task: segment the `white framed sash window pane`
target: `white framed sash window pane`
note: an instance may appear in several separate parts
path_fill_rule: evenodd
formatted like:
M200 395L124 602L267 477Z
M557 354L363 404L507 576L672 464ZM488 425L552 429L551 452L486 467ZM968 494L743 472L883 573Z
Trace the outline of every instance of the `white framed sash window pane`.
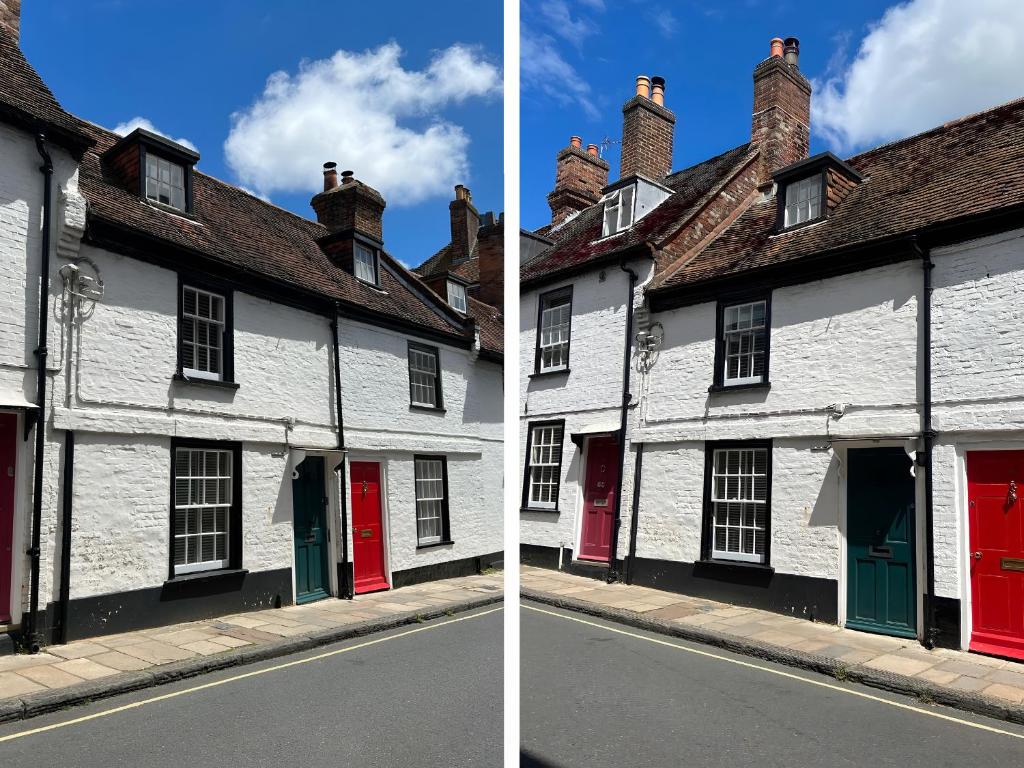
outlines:
M443 537L443 514L445 499L444 463L439 459L415 459L415 469L417 536L418 544L422 545L441 542Z
M559 425L533 426L530 443L528 503L530 507L541 509L553 509L557 507L559 490L563 432L563 427Z
M786 188L785 222L783 226L788 227L819 218L821 211L821 179L818 175L791 183Z
M146 198L182 210L186 208L185 199L184 168L180 165L150 154L146 154Z
M631 185L611 193L605 200L603 229L601 237L606 237L629 228L633 221L635 190L635 186Z
M723 377L723 385L734 385L760 383L764 382L766 343L767 339L766 316L766 300L724 307L723 313L723 342L724 346Z
M714 451L712 483L713 527L712 558L757 563L765 563L765 541L767 526L768 451L764 448L750 449L718 449Z
M232 503L233 471L233 455L231 451L194 448L177 448L174 457L174 522L173 539L175 575L225 568L229 566L229 522Z
M410 346L409 351L410 381L410 396L412 405L431 407L438 407L437 386L436 387L438 365L437 356L434 352Z
M451 281L447 281L447 289L448 303L456 310L463 313L467 313L467 300L466 287L462 284Z
M377 277L376 260L373 251L363 245L356 243L354 253L354 276L361 281L375 285L377 282Z
M568 296L546 301L541 313L539 371L544 372L565 369L568 365L568 360L571 308L571 300Z
M182 372L188 377L223 380L223 366L225 323L225 300L223 296L190 286L183 286L183 292L180 347Z

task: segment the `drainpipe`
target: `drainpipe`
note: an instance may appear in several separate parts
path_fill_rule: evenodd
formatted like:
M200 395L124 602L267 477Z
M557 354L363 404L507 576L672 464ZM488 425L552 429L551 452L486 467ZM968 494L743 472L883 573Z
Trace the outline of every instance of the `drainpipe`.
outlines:
M628 415L628 408L631 401L630 382L630 371L634 291L639 278L638 274L627 266L625 261L619 264L620 270L629 275L629 290L626 307L627 311L623 355L623 380L618 449L619 489L615 496L612 539L609 556L609 569L607 579L608 583L618 581L616 562L618 540L621 523L621 489L625 457L625 443Z
M932 348L931 337L931 308L933 263L930 257L930 249L922 247L916 235L910 238L911 247L921 260L923 280L921 315L922 331L922 433L924 446L923 457L925 493L925 528L926 592L924 606L924 620L922 644L929 649L934 648L936 639L935 606L934 594L935 588L933 502L933 465L932 458L935 435L932 422L931 361Z
M40 642L38 631L39 581L41 542L41 523L45 442L45 417L47 345L48 335L48 310L53 164L52 159L46 147L46 135L41 133L36 136L36 149L42 160L40 168L44 180L42 218L42 236L40 270L39 317L38 321L37 348L33 351L37 361L37 404L31 540L31 545L27 552L30 557L31 569L30 605L24 635L24 644L31 653L38 653Z
M57 624L53 633L53 642L57 644L67 643L70 582L73 500L75 432L68 429L65 433L65 443L63 473L61 540L61 554L59 578L60 585Z
M342 454L342 487L340 495L341 519L342 570L339 581L339 597L351 599L353 595L352 584L349 578L348 567L349 556L348 549L348 531L347 502L348 486L346 469L347 465L347 456ZM331 321L334 363L334 382L337 407L338 431L338 449L344 452L345 446L340 362L338 333L339 333L337 318L339 310L338 303L335 302L333 315Z
M634 572L634 562L636 555L636 542L638 527L638 511L642 478L642 464L644 443L637 444L637 453L635 463L631 522L628 554L625 566L625 580L626 584L632 584Z

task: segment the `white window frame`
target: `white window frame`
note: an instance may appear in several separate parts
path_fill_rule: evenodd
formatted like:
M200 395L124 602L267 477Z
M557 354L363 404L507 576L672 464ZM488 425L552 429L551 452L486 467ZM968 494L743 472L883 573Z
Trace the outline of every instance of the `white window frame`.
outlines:
M440 357L439 350L410 343L408 350L408 356L410 383L410 405L429 408L442 408L441 402L440 381ZM427 391L432 395L430 400L417 397L418 392ZM431 362L428 366L425 361Z
M537 363L539 373L544 373L564 370L568 368L572 312L572 294L561 294L553 297L543 295L539 298L541 302L540 321L538 330L539 344L539 351ZM558 349L558 362L549 364L545 362L546 357L553 359Z
M722 311L722 364L721 377L723 386L734 386L763 383L766 379L768 332L767 321L768 301L763 299L754 301L724 305ZM730 377L730 361L734 358L741 361L746 359L750 375ZM757 306L762 306L762 318L760 324L754 323L754 311ZM762 360L762 371L759 375L753 373L758 353ZM759 353L754 348L758 335L762 335L762 347ZM741 351L735 353L730 351L731 342L739 343ZM730 330L730 313L736 313L735 329ZM745 309L748 314L748 320L743 324L742 314ZM744 341L747 346L747 351L742 351ZM742 366L738 363L737 370Z
M154 154L146 152L145 161L145 191L147 199L185 212L187 207L186 170L184 166ZM180 194L180 206L175 201L175 193ZM160 199L161 195L166 190L166 201ZM151 175L151 170L155 170L156 176ZM179 177L175 183L176 171Z
M186 284L182 284L182 308L181 329L182 337L180 341L182 360L182 372L186 377L216 381L224 381L226 335L227 325L227 297L223 294L210 291ZM216 351L219 371L204 370L196 367L199 359L198 351L201 346L207 350L208 360L212 359L212 353ZM212 327L219 329L214 337L220 342L218 347L198 342L198 331L201 326L205 328ZM208 297L212 309L219 301L220 311L220 318L199 315L200 296ZM186 346L192 347L193 367L185 367L184 362L184 350ZM186 311L186 296L189 291L195 294L195 312ZM183 335L185 323L192 323L192 341L187 341ZM207 339L211 338L207 330Z
M175 448L172 458L174 482L173 500L174 518L171 532L174 557L174 575L178 576L197 572L223 569L229 567L231 555L231 529L234 492L235 453L232 449L180 446ZM224 541L223 558L188 562L188 539L199 539L199 551L201 556L203 537L223 536ZM228 469L226 475L217 470L217 474L211 475L206 473L206 457L211 454L218 456L218 468L222 457L226 459ZM226 499L218 499L213 503L207 503L206 495L210 488L209 483L221 484L226 482ZM181 454L189 454L189 466L187 475L178 475L178 459ZM177 563L176 542L180 539L186 539L185 563ZM203 530L203 512L213 510L214 531ZM188 510L196 510L198 531L192 533L188 531ZM185 510L185 533L179 535L177 521L179 510ZM217 519L217 510L222 510L224 519L223 530L218 530ZM179 498L179 485L182 481L187 484L186 499ZM197 455L202 457L196 464L192 461ZM199 471L193 472L198 465Z
M607 194L604 198L602 237L607 237L628 229L633 224L636 196L636 184L631 184ZM609 221L614 220L614 225Z
M448 503L447 494L446 462L440 457L414 457L415 500L417 532L417 545L422 546L444 542L445 510ZM422 535L424 522L433 522L436 526L436 534Z
M468 302L466 286L460 283L451 280L447 280L447 297L449 305L454 309L465 314L468 308Z
M526 507L536 509L557 509L561 483L561 464L564 447L564 424L555 424L549 423L530 426L530 450L527 458L528 466ZM551 472L551 479L545 481L544 476L545 471ZM549 489L549 493L538 492L545 488ZM546 500L542 499L543 494L550 497Z
M357 242L355 244L353 256L353 273L356 278L362 282L373 285L378 285L378 272L379 268L378 259L376 252L367 246Z
M711 470L711 501L710 550L712 559L765 564L768 545L769 525L769 479L771 465L768 447L731 447L713 449ZM739 524L729 523L727 506L739 505ZM737 531L738 550L729 550L729 533L732 529ZM729 473L730 454L737 454L737 472ZM717 547L719 530L725 531L726 549ZM757 454L762 454L764 459L764 472L757 472ZM747 548L744 536L746 531L752 531L750 551L743 551ZM757 479L762 479L763 498L758 499ZM757 532L761 534L761 552L757 552ZM759 507L761 512L761 526L757 525Z
M820 173L816 175L788 183L785 190L784 229L818 219L822 214L822 179Z

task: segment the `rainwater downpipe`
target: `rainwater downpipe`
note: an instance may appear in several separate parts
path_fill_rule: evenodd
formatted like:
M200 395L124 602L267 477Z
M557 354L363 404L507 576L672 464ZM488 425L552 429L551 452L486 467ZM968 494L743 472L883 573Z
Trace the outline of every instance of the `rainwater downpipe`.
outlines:
M349 576L348 528L347 505L348 488L347 473L347 454L342 453L342 482L340 496L341 522L341 541L342 551L341 572L339 580L339 597L349 599L353 597L352 583ZM341 379L339 332L338 324L339 306L335 301L331 324L334 364L334 377L335 397L337 405L338 435L338 451L345 451L345 445Z
M31 537L31 544L27 552L30 558L31 581L29 610L24 635L24 644L31 653L37 653L41 644L38 632L39 582L41 543L41 524L45 442L46 365L47 361L49 277L51 234L53 161L46 147L46 135L40 132L36 137L36 149L43 162L39 169L43 176L44 184L43 193L39 307L37 346L34 352L37 361L36 422Z

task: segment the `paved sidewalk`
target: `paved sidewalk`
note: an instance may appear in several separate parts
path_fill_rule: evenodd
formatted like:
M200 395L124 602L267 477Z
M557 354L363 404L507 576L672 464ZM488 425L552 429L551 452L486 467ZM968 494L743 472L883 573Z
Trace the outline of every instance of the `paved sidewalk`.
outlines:
M998 709L1000 716L1024 723L1024 664L950 649L927 650L914 640L870 634L823 623L622 583L610 584L562 572L522 565L521 573L522 596L615 619L624 619L638 626L716 645L910 694L975 711Z
M364 595L350 601L329 598L311 604L237 614L206 620L95 638L48 647L36 655L0 656L0 721L33 715L82 701L157 684L216 669L268 658L343 639L497 601L502 595L504 575L498 572L424 583L395 590Z

